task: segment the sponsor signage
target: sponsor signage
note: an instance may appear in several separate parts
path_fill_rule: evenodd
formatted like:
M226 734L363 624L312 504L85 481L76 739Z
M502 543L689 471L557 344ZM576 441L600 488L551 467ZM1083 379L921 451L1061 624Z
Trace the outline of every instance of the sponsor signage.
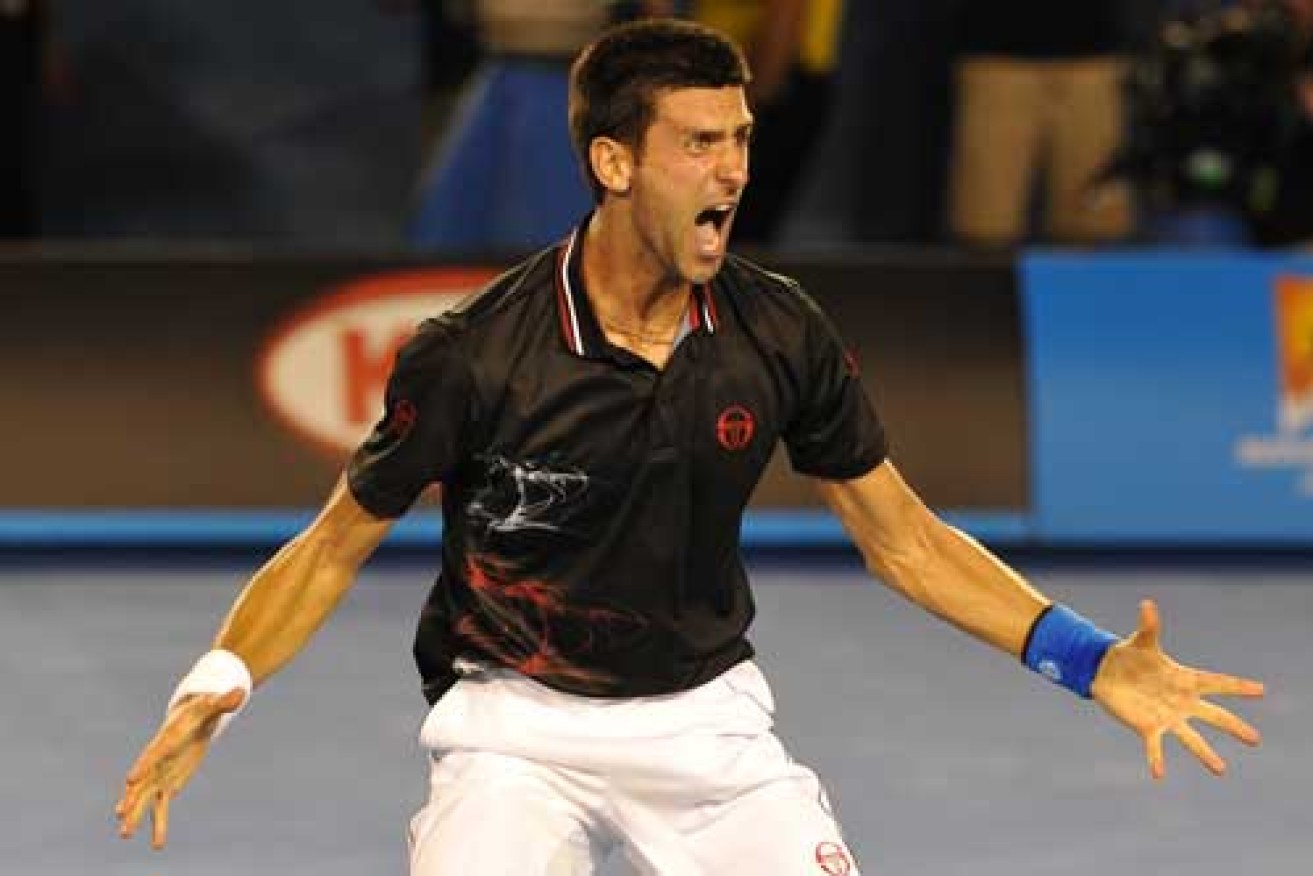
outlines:
M345 282L293 312L268 340L258 362L258 383L263 401L289 430L335 456L343 456L362 440L382 411L383 392L397 352L423 319L438 315L455 305L495 276L495 271L454 268L439 268L377 274Z
M821 303L853 348L848 361L855 374L859 355L866 367L860 375L891 428L900 469L935 507L1015 517L1025 504L1025 451L1018 312L1012 271L994 264L895 270L896 290L877 295L866 288L870 277L886 268L825 262L785 266ZM359 275L299 301L267 339L256 370L259 396L284 433L303 444L311 444L339 463L368 432L382 411L382 394L398 348L422 319L444 311L495 277L498 270L436 267ZM814 507L819 503L809 483L791 473L784 453L778 449L753 500L757 506ZM749 411L731 406L716 420L716 440L729 452L738 452L754 441L756 424ZM972 422L981 453L961 453L959 425ZM944 322L945 309L961 318ZM909 344L912 338L924 338L924 345ZM920 276L920 285L903 274Z
M1125 541L1233 544L1313 541L1313 259L1254 253L1181 254L1159 253L1084 255L1047 253L1028 256L1023 264L1023 298L1029 350L1034 499L1040 538L1052 541Z
M1313 277L1278 276L1271 293L1276 355L1276 378L1274 382L1273 427L1265 434L1242 436L1237 443L1236 457L1240 466L1258 471L1285 471L1290 475L1294 489L1313 503Z
M277 530L320 504L340 475L342 462L382 412L381 396L398 347L422 319L446 311L505 267L501 264L435 265L422 258L286 255L144 256L71 251L58 257L0 253L0 294L7 315L0 322L0 410L18 412L0 460L1 507L18 542L67 533L70 541L232 543ZM1027 508L1027 461L1020 331L1013 273L1008 262L880 256L766 262L798 279L824 306L862 364L861 378L886 419L899 467L933 507L1001 520L1013 534ZM795 516L821 510L816 491L777 454L752 500L759 530L775 541L841 539L837 523ZM742 452L764 439L750 410L724 409L713 423L725 452Z

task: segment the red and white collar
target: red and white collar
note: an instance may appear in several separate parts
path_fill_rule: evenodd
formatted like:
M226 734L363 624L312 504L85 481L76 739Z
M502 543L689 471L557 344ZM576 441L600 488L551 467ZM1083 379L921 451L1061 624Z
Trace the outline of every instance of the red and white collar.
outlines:
M563 337L570 351L581 357L591 357L606 349L605 338L583 287L581 263L582 259L582 233L588 224L585 220L558 249L555 272L558 312ZM693 287L693 306L688 315L690 329L694 331L703 329L709 334L715 334L720 324L710 284L698 284Z

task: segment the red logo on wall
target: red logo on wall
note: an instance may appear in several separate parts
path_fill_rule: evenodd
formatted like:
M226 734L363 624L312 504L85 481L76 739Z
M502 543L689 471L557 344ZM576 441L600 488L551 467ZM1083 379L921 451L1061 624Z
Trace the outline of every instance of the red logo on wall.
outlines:
M384 413L384 390L398 351L424 319L445 312L496 275L495 269L453 267L412 269L361 276L346 280L288 315L266 341L258 366L258 381L264 401L276 418L295 434L320 447L339 461L353 450ZM407 403L387 412L386 430L400 438L416 424L415 405Z
M848 876L852 870L852 862L842 844L826 841L818 844L815 850L815 860L820 869L830 876Z
M719 415L716 425L716 435L719 443L725 450L736 451L744 449L751 442L755 429L755 421L751 413L745 408L736 405L727 408Z

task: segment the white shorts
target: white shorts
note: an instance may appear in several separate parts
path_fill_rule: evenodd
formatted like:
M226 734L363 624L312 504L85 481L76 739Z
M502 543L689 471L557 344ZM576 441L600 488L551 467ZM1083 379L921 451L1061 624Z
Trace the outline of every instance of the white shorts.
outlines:
M749 874L756 876L859 876L815 773L792 761L771 729L774 705L769 686L755 664L746 661L696 689L673 695L616 700L581 697L557 692L508 670L487 670L464 677L430 710L419 736L432 757L430 798L409 825L411 876L558 876L590 874L613 851L626 857L638 872L674 876Z

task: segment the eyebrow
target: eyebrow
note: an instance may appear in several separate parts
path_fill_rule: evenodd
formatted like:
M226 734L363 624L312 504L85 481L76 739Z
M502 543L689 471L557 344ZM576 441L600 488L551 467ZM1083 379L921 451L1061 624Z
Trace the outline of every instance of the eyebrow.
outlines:
M712 137L720 139L749 132L755 127L755 117L727 131L721 128L702 128L695 125L682 125L678 126L681 133L685 136L701 136Z

